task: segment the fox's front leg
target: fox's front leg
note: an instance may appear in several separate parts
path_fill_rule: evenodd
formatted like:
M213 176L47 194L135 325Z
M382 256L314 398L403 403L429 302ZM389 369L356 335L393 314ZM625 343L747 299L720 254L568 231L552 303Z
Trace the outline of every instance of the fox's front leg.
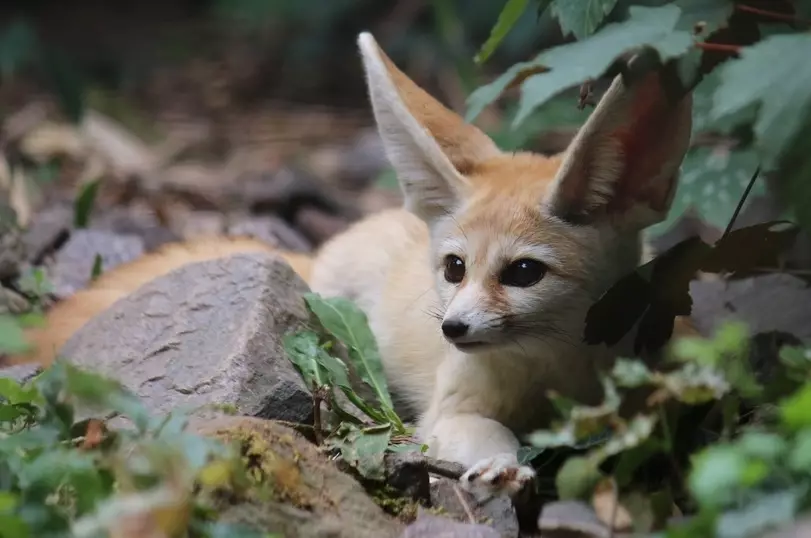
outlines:
M457 462L466 466L467 470L460 480L460 485L480 499L504 492L513 497L535 478L535 472L531 467L520 465L517 459L517 453L520 443L512 432L498 421L475 414L449 414L436 418L425 440L428 445L428 454L438 459Z

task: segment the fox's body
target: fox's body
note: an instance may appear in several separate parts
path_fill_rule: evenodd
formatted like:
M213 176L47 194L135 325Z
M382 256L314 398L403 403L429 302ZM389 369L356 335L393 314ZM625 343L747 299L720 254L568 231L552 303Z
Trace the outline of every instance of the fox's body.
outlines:
M404 207L369 216L325 244L311 261L299 255L283 254L317 294L352 298L366 313L379 345L390 387L420 416L418 432L434 456L468 465L464 484L517 491L534 473L518 465L515 455L520 435L548 424L550 408L544 397L548 389L592 404L603 397L596 371L607 366L620 350L582 343L586 310L612 283L640 264L641 229L665 217L674 191L679 166L689 142L691 107L689 95L670 103L655 72L626 88L618 77L564 155L547 158L532 153L502 153L486 135L431 98L393 65L367 33L358 38L378 129L405 196ZM272 250L258 242L214 240L191 247L173 246L111 271L90 288L59 305L49 314L50 327L36 338L38 361L48 362L57 348L83 323L142 284L181 265L245 250Z

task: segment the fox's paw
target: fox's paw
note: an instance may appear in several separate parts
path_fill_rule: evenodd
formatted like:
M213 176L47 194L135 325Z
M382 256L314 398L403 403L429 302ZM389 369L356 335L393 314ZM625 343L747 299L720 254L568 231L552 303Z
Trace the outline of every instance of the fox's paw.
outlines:
M473 494L477 499L481 500L501 494L506 494L512 497L521 491L528 484L534 480L536 473L531 467L520 465L515 455L510 453L505 453L481 460L468 469L466 473L460 478L461 487Z

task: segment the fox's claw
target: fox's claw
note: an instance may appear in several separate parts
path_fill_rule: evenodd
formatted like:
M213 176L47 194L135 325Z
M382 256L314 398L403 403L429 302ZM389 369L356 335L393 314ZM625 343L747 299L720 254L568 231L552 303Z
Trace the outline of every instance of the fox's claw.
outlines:
M533 481L536 475L534 470L530 467L519 464L515 455L510 453L505 453L479 461L473 465L460 479L461 487L470 492L480 500L501 494L506 494L511 497L522 491L527 484Z

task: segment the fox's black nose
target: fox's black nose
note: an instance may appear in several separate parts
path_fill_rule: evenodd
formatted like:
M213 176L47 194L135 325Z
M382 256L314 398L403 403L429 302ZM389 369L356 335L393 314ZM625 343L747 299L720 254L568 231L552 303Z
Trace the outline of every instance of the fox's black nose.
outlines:
M441 327L443 334L448 338L458 338L464 336L468 332L469 326L461 321L455 320L447 320L442 323Z

